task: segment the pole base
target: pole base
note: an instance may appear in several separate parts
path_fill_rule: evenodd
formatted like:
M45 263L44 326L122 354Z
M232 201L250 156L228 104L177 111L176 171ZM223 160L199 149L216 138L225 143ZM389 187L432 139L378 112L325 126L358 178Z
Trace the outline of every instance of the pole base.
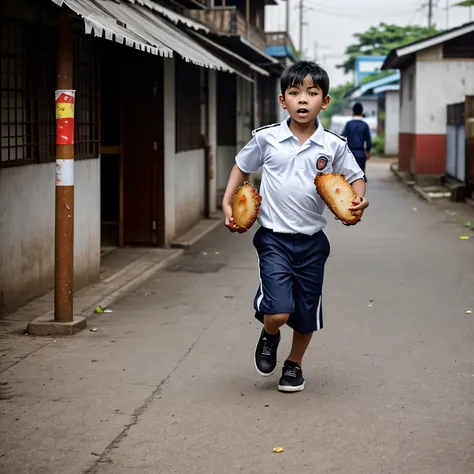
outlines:
M51 312L35 319L29 323L27 330L28 334L40 336L69 336L77 333L87 327L87 323L86 318L79 316L73 316L73 322L60 322L54 321L54 316Z

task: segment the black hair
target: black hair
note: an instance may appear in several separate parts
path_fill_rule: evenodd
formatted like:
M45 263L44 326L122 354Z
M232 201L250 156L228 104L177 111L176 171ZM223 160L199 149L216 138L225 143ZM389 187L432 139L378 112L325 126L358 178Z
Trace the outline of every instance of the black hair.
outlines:
M324 97L328 95L330 84L329 76L325 70L314 62L306 61L300 61L288 67L282 74L280 79L281 89L281 93L283 96L288 88L301 84L308 75L311 77L315 85L321 89Z
M360 103L358 102L353 105L353 114L359 116L363 114L363 105Z

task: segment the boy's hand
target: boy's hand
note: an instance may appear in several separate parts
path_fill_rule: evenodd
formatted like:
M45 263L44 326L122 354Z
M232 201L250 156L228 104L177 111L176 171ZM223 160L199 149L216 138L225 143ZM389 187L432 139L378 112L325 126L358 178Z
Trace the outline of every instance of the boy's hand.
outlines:
M369 205L369 201L364 197L357 197L351 202L355 205L349 209L355 217L356 216L362 216L363 212Z
M239 227L234 221L234 219L232 216L232 208L229 204L225 204L224 206L223 204L223 208L225 219L225 226L232 232L237 232L242 233L247 231L247 229Z

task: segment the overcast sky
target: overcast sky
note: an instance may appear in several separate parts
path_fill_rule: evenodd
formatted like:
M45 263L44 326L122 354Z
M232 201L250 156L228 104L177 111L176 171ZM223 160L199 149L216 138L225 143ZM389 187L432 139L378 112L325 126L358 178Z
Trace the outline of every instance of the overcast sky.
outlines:
M380 22L393 23L400 25L419 25L428 26L428 0L303 0L304 9L303 46L306 58L314 59L316 50L316 58L327 70L330 76L332 87L353 79L350 75L344 76L342 70L334 67L342 62L345 47L354 42L352 35L359 32L363 32L372 26L377 26ZM469 21L469 8L451 7L461 0L433 0L433 21L439 28L453 28ZM279 6L266 6L266 31L283 31L285 27L285 19L286 5L284 0L278 0ZM290 33L296 48L299 49L299 8L300 0L290 0ZM472 8L472 19L474 22L474 8ZM451 6L447 15L446 5Z

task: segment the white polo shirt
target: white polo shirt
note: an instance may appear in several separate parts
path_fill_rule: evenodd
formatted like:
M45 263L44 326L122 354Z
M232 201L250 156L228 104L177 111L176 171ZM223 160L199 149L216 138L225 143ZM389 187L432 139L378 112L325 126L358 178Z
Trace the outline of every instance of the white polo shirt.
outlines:
M261 226L283 233L299 233L311 235L323 229L328 222L322 215L326 205L317 193L314 180L317 173L342 173L349 183L365 177L347 145L346 140L333 132L326 131L317 119L317 131L302 145L289 129L287 118L283 122L258 129L253 132L253 138L238 154L235 159L238 168L245 173L254 173L262 169L260 193L262 198L258 221Z

